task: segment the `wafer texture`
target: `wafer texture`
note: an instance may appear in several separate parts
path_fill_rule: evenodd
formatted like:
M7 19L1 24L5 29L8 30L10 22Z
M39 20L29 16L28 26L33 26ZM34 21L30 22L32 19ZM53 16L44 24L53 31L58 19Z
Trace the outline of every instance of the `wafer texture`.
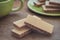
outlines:
M21 38L30 33L31 32L29 28L25 27L24 27L20 29L16 28L12 29L12 33L15 35L17 36L15 37L20 37Z
M24 19L23 19L13 22L14 26L14 29L12 29L12 33L15 35L13 36L17 35L15 36L20 38L23 37L31 32L31 29L26 26L24 22L26 19L25 17Z
M35 16L31 16L27 17L27 19L25 21L25 22L27 25L29 27L35 30L39 31L43 30L41 31L51 34L53 31L53 27L55 27L51 24L44 21L36 16L34 17Z
M50 0L50 4L59 5L60 5L60 0Z
M24 19L13 22L13 24L17 27L21 28L21 27L25 26L24 22L26 18L24 18Z
M42 7L45 12L60 12L60 9L55 8L51 8L47 7L44 5Z

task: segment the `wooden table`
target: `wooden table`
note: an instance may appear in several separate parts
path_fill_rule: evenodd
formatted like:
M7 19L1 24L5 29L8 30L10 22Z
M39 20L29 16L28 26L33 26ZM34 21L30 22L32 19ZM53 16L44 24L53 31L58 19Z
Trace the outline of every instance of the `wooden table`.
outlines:
M28 9L26 4L27 2L27 0L25 0L23 9L22 10L17 12L11 13L7 16L3 18L0 19L0 40L60 40L60 17L50 17L36 14L32 12ZM14 21L22 19L26 17L28 13L29 14L35 15L42 18L43 20L52 24L55 26L54 29L52 36L46 36L41 34L37 32L33 32L20 39L12 36L11 29L14 27L12 22L14 22Z

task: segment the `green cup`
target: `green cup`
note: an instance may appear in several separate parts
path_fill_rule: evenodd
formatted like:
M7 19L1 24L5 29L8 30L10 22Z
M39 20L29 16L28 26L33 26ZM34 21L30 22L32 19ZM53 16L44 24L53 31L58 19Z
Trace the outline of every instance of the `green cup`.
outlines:
M23 6L23 0L19 0L21 3L19 7L15 8L13 8L14 0L0 0L0 17L1 17L5 16L9 14L9 12L14 11L12 12L19 11Z

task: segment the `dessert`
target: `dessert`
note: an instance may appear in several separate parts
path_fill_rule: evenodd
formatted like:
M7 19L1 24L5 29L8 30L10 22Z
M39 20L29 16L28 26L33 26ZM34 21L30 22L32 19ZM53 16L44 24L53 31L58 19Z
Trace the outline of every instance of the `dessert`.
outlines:
M32 29L33 29L39 32L41 31L47 33L48 34L52 34L53 32L54 25L53 27L53 25L42 20L42 19L35 16L31 16L27 17L27 19L25 20L25 24Z

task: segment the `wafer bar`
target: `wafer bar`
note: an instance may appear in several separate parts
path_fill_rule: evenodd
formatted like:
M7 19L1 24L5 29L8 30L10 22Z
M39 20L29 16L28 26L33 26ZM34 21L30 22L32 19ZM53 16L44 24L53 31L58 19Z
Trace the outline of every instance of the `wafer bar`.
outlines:
M60 0L50 0L49 3L52 4L56 5L60 5Z
M15 27L21 28L26 26L24 23L24 21L27 19L25 18L14 22L13 23Z
M12 32L15 37L17 37L21 38L25 36L31 32L31 31L28 27L24 27L20 29L16 28L12 29Z
M14 26L15 26L13 30L12 28L12 32L19 37L22 37L28 34L29 32L30 34L31 29L27 27L24 23L24 22L26 19L25 17L24 19L13 22Z
M60 7L59 5L50 4L48 0L47 2L46 0L45 5L47 8L54 8L59 9Z
M60 6L54 5L46 5L47 8L53 8L60 9Z
M33 16L31 16L27 17L27 19L25 20L25 24L32 29L33 29L39 32L41 31L48 34L52 34L54 26L51 24L46 22L39 18L37 18Z
M53 8L49 8L44 5L42 7L45 13L46 12L60 12L60 9Z

